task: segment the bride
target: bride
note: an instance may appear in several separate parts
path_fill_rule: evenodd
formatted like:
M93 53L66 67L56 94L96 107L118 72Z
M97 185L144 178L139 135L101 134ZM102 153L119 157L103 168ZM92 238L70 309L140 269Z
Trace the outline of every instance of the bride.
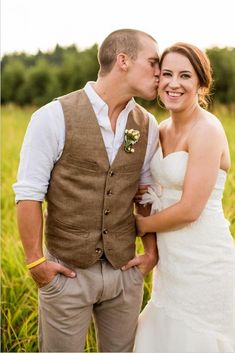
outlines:
M149 192L143 196L143 202L151 201L153 214L147 217L136 216L138 229L141 234L156 232L159 255L159 261L153 275L153 286L151 298L140 316L135 343L135 352L162 352L166 353L179 352L218 352L222 353L235 352L235 251L233 239L229 230L229 223L224 217L222 206L222 198L227 172L230 166L229 148L224 131L219 120L203 108L212 82L210 64L205 54L193 45L182 43L177 43L164 51L160 62L161 70L159 93L161 100L172 116L160 124L160 145L151 163L151 170L157 188L149 188Z

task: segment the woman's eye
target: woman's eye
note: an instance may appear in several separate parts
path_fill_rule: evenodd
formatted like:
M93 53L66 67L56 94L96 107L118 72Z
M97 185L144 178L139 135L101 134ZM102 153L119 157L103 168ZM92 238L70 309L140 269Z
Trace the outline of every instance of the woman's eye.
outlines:
M181 77L185 79L189 79L191 76L187 74L182 74L182 76Z

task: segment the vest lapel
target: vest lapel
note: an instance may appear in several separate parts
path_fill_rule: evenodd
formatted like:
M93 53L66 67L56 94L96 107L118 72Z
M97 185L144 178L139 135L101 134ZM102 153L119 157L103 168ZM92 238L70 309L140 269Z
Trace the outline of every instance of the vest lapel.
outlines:
M99 124L95 113L88 97L85 91L83 89L85 103L86 105L87 119L93 128L94 131L97 139L97 143L101 144L103 149L104 155L103 157L105 158L108 165L110 165L108 156L107 152L103 138Z
M124 150L125 139L123 137L123 141L113 162L111 167L114 167L119 164L119 160L123 160L125 164L136 162L136 159L140 158L139 157L139 147L143 148L142 144L138 144L144 137L145 139L144 144L144 148L145 148L147 144L146 135L146 124L145 117L142 111L139 110L138 106L136 106L135 110L133 110L129 113L125 129L132 129L140 131L140 138L138 142L134 145L135 152L133 153L129 153Z

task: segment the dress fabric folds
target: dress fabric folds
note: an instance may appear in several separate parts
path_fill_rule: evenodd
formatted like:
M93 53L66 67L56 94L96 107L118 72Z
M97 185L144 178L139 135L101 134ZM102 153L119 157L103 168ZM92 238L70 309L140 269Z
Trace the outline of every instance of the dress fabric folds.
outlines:
M222 206L222 198L227 174L221 168L218 173L216 184L204 209L198 220L180 229L157 234L157 240L159 255L159 262L154 270L153 277L152 295L150 300L140 315L137 331L134 351L138 353L142 352L187 353L191 352L204 353L228 353L235 352L235 250L234 241L229 229L229 222L225 219ZM185 151L174 152L164 157L160 146L151 162L151 170L156 186L150 189L148 194L144 197L144 202L152 201L152 208L154 212L168 207L180 200L189 154Z

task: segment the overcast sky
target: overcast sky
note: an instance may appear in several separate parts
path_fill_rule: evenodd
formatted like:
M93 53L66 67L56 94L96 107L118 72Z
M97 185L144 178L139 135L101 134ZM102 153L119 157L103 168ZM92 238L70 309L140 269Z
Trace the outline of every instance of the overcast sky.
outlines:
M64 47L75 43L81 49L85 49L96 43L100 44L106 35L119 28L136 28L148 32L157 39L161 50L177 41L184 41L193 43L203 49L214 46L230 46L235 47L234 0L194 0L104 0L1 0L1 54L17 51L24 51L30 53L35 53L39 50L45 51L53 49L57 43Z

